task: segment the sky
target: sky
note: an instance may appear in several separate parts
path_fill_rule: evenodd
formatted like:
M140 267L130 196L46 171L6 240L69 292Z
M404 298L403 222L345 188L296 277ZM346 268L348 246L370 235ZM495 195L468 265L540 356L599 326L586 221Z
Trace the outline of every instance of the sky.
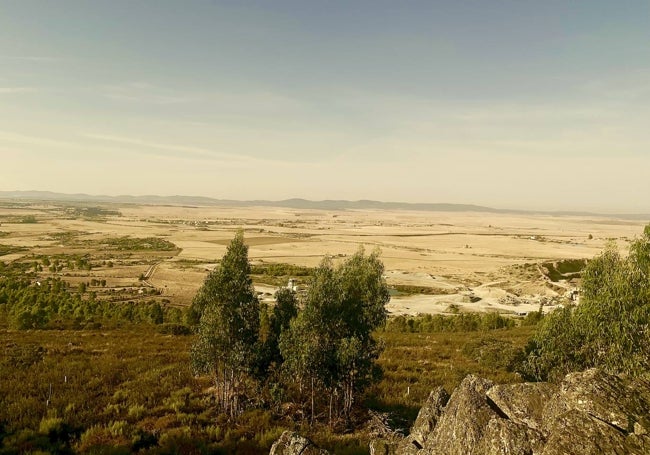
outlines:
M114 195L197 195L236 200L293 198L462 203L521 209L650 213L650 3L646 0L591 0L307 1L23 0L0 0L0 190L31 190Z

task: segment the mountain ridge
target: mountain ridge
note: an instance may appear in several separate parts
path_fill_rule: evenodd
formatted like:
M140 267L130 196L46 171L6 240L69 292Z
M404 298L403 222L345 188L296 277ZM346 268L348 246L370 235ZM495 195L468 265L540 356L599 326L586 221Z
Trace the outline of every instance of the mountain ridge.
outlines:
M365 199L353 201L347 200L310 200L302 198L291 198L277 201L267 200L243 200L220 199L203 196L195 196L175 195L171 196L145 195L136 196L130 195L111 196L107 195L92 195L84 193L62 193L47 191L27 190L29 191L0 191L0 199L35 201L70 202L111 203L119 203L153 205L188 205L211 206L257 206L302 209L341 210L361 210L365 209L386 210L403 210L453 212L470 212L504 214L532 214L556 216L592 216L636 220L650 220L650 214L607 214L585 211L553 211L510 209L502 209L472 204L434 203L423 203L380 201Z

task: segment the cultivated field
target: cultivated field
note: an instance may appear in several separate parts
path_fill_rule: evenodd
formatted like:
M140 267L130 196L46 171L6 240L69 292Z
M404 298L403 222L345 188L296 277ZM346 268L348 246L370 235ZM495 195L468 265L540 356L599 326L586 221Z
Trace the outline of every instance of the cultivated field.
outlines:
M98 298L119 300L158 299L169 305L188 305L210 269L214 267L237 229L242 228L250 248L249 255L253 265L287 264L304 267L315 267L325 255L332 255L335 261L352 253L362 246L369 250L380 247L388 281L394 293L388 308L392 314L453 313L468 311L491 311L520 314L561 303L577 285L581 262L572 260L590 258L599 253L608 241L614 240L622 246L643 231L644 222L598 218L473 213L360 210L299 210L263 207L208 207L66 204L0 201L0 261L34 262L40 264L39 277L57 275L75 286L85 282ZM260 275L254 280L262 298L271 301L273 293L286 277ZM299 286L306 278L296 277ZM49 267L41 264L48 257Z

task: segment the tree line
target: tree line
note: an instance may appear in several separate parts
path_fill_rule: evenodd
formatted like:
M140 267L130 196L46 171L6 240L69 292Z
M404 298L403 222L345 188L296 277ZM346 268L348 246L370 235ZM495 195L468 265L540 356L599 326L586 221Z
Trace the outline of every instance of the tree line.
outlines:
M81 283L75 293L68 283L57 277L50 277L37 283L26 268L27 264L11 264L0 266L0 321L15 329L80 328L96 328L104 324L139 323L162 324L166 323L180 326L184 321L185 315L181 309L169 307L153 300L147 303L125 302L113 302L97 299L94 293L85 294L85 283Z

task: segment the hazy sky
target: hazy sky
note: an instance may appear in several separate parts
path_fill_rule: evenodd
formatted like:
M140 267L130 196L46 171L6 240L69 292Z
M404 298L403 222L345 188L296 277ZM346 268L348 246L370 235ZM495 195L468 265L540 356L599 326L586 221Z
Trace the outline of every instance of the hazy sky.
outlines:
M650 212L650 2L621 0L331 1L59 1L0 0L0 190L43 190L105 194L200 195L233 199L371 199L391 201L473 203L507 208L562 209Z

